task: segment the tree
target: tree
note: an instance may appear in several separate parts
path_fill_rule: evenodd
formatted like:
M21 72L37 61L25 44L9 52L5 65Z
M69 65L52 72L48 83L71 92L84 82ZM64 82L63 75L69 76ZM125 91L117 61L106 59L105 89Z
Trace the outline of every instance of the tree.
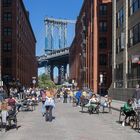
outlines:
M51 88L55 88L56 86L52 80L51 80L50 76L49 76L44 73L38 77L38 84L40 88L48 88L46 87Z

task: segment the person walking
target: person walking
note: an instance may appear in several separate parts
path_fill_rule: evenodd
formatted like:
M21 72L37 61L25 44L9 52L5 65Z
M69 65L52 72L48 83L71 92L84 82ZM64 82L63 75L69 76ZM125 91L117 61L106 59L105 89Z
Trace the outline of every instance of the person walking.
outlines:
M80 105L80 98L82 95L82 94L81 90L78 90L75 96L77 100L76 106L77 104L77 106Z
M46 100L44 104L45 105L46 113L45 120L51 122L53 118L52 113L53 108L55 107L55 103L52 95L48 94L46 97Z
M136 85L136 88L134 93L133 96L132 96L137 107L137 105L140 105L140 89L139 85L140 84Z
M67 90L65 90L63 96L64 100L63 103L67 103L68 94Z
M42 111L41 109L42 113L43 117L45 114L45 105L44 104L46 100L46 94L44 90L41 90L40 92L42 103Z

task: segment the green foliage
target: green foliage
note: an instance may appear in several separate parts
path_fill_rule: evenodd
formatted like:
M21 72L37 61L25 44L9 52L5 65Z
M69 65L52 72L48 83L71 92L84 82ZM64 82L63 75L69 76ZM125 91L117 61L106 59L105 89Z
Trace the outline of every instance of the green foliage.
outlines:
M48 88L46 87L51 88L55 88L56 86L49 76L44 73L45 74L40 75L38 78L38 84L40 88Z

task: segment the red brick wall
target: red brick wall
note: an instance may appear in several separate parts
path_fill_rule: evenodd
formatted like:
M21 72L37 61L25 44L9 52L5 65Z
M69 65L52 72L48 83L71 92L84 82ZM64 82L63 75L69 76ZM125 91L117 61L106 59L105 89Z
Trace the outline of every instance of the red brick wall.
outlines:
M70 50L73 55L70 55L70 78L75 79L78 83L78 85L82 87L83 83L82 82L83 80L81 79L80 70L77 70L77 68L80 68L80 64L81 62L78 56L79 53L80 55L81 51L81 46L82 38L81 33L82 29L81 22L82 15L85 14L86 37L86 76L85 78L87 87L91 88L94 92L98 92L99 90L99 78L100 73L105 72L102 74L105 74L107 78L107 82L104 88L108 89L111 83L111 66L109 63L111 56L111 47L112 41L111 37L112 27L112 21L111 17L112 9L112 5L111 0L104 0L96 1L98 0L89 1L85 0L81 9L76 25L76 31L75 38L71 46L71 50ZM103 3L106 3L108 11L107 12L107 16L105 17L100 17L99 14L99 5ZM101 20L106 20L107 22L107 29L108 31L104 34L99 32L99 21ZM105 50L101 49L99 49L99 37L106 37L107 39L107 47ZM99 56L102 52L103 53L107 55L107 66L99 66L99 60L100 60ZM72 56L77 56L77 57L72 58ZM71 65L72 63L73 61L73 65Z
M24 6L22 0L14 0L11 6L7 7L3 7L2 12L2 14L6 11L12 12L12 21L10 22L6 22L8 21L3 22L2 27L4 27L8 26L12 28L12 36L10 37L3 37L2 46L6 39L9 39L12 43L12 51L8 52L2 52L3 56L2 55L3 64L5 63L4 60L5 56L7 59L7 57L11 58L12 62L12 63L11 67L7 68L3 67L2 70L2 75L9 75L13 78L17 80L18 79L22 84L26 86L30 86L32 78L33 77L37 77L37 63L35 55L35 48L36 42L30 23Z

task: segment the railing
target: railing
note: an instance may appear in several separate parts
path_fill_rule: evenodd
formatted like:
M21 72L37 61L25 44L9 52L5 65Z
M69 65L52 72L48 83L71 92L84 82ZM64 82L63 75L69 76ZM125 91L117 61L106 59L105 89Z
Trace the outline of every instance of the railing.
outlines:
M138 79L128 79L127 82L127 87L130 88L136 88L136 85L139 84L140 84L140 78L136 78ZM116 88L123 88L123 80L117 80L116 82L115 80Z
M136 79L131 79L127 80L128 89L129 88L136 88L136 85L139 84L140 84L140 78Z

